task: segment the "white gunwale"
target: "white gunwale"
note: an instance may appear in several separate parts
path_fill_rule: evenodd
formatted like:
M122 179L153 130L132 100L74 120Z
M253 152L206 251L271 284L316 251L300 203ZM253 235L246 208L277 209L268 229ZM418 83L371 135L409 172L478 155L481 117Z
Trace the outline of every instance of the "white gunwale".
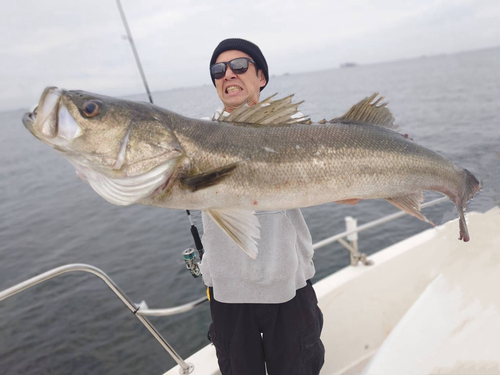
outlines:
M453 263L462 262L474 252L480 254L500 248L500 209L496 207L484 214L474 212L467 215L472 239L467 243L458 240L458 220L453 220L442 225L417 234L376 253L368 258L375 264L368 266L347 267L317 282L314 286L324 318L322 338L326 351L325 363L321 375L358 375L377 351L399 321L432 281ZM217 364L213 345L208 345L185 360L195 366L193 374L206 375L220 375ZM169 375L179 374L179 367L175 367L164 374Z

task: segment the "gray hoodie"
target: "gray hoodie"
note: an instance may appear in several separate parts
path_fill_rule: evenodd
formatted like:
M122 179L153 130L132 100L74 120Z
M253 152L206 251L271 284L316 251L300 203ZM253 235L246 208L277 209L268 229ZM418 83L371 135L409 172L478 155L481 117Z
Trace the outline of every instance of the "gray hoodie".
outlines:
M217 301L225 303L283 303L292 299L295 295L296 290L306 286L306 280L311 279L315 273L313 259L312 239L306 223L299 208L285 211L265 211L255 212L260 224L260 238L257 242L259 252L256 260L251 259L235 242L228 237L208 215L202 214L204 233L202 240L206 252L201 265L201 269L205 285L213 287L214 297ZM214 116L219 117L223 109L217 109ZM230 115L225 111L222 115ZM295 116L303 117L300 113Z
M202 214L204 230L202 241L206 251L201 266L204 282L208 286L213 287L215 299L220 302L229 303L281 303L286 302L293 298L297 289L304 287L307 280L312 278L315 273L311 235L299 208L285 211L265 211L255 212L261 225L260 230L261 237L258 241L259 252L256 260L251 259L235 242L228 237L208 215Z

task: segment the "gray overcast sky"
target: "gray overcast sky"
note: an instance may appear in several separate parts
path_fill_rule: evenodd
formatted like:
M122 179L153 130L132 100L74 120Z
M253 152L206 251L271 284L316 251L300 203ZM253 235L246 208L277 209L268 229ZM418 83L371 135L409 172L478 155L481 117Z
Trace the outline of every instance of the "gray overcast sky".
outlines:
M251 40L260 46L270 66L270 75L336 68L341 62L353 61L361 64L491 47L500 45L500 0L368 0L334 1L330 0L288 1L284 0L248 1L235 0L199 1L121 0L152 91L181 87L211 84L208 72L208 63L213 50L220 40L230 37L239 37ZM37 102L44 87L49 86L78 89L110 95L128 95L144 91L129 44L123 38L125 32L114 0L36 0L2 1L0 21L0 110L30 107Z

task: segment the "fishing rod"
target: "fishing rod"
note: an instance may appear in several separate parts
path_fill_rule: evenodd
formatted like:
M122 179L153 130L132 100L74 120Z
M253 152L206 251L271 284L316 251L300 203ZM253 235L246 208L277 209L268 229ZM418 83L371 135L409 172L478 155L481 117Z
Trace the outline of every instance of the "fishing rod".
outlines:
M200 276L201 274L199 266L203 257L204 249L196 226L193 221L189 210L186 210L191 226L191 231L198 254L199 259L197 259L193 248L188 248L182 252L186 266L186 267L195 278ZM127 39L131 46L143 83L151 104L154 104L153 100L141 62L129 27L120 0L116 0L117 5L127 34Z
M150 90L141 64L139 56L137 52L133 38L127 22L125 14L121 5L121 0L116 0L119 11L127 34L127 38L131 46L138 68L145 87L145 89L149 98L150 104L154 104Z

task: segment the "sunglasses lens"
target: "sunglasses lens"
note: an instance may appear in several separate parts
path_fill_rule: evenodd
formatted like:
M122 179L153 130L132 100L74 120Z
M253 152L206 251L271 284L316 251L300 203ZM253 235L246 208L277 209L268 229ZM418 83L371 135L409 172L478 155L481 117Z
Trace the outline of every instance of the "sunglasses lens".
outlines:
M247 72L249 65L249 61L245 58L237 58L225 63L223 62L215 64L211 67L211 74L214 79L220 79L224 77L226 73L226 67L228 63L232 71L236 74L243 74Z
M226 65L223 63L216 63L218 64L214 64L211 68L211 74L214 79L220 79L224 77L225 75L226 69Z
M237 74L241 74L245 73L248 69L248 60L247 60L243 58L239 58L235 59L230 62L230 66L234 73Z

